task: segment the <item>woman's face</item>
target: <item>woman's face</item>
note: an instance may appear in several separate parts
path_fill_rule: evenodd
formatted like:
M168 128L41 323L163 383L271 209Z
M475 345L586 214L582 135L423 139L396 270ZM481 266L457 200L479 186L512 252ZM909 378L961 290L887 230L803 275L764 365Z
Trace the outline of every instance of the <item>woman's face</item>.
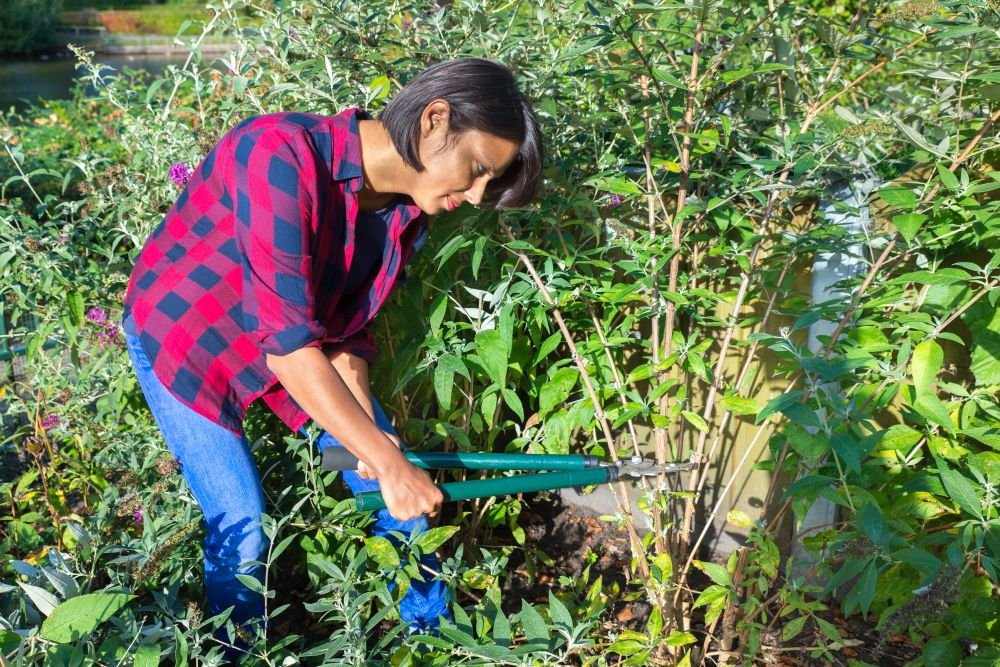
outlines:
M425 169L414 176L410 196L427 215L453 210L467 202L475 205L481 204L487 183L502 175L516 157L519 146L516 142L483 132L472 130L448 137L449 104L443 100L435 100L426 107L421 119L421 138L419 144L419 157Z

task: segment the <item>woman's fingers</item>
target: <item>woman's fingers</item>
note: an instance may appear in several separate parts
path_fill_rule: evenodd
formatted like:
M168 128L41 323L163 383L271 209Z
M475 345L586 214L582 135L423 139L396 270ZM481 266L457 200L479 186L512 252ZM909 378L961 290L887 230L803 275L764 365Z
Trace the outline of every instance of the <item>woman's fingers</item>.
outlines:
M374 471L369 468L363 461L359 461L357 468L358 475L363 479L373 480L378 478Z

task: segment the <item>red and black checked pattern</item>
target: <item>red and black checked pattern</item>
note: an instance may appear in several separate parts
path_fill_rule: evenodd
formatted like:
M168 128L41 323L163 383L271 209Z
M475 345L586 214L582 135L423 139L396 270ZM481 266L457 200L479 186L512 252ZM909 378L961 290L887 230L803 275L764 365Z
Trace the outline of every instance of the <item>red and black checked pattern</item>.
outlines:
M376 351L367 326L402 277L404 265L426 238L427 218L409 197L399 197L397 204L379 213L385 217L387 237L378 269L351 294L342 293L351 266L358 212L357 194L363 186L358 120L372 117L361 109L348 109L332 117L286 111L249 118L227 133L200 163L169 212L146 241L136 261L126 293L123 318L131 312L144 349L156 375L174 396L197 412L241 436L245 408L259 397L295 432L309 419L266 366L265 353L283 355L302 347L336 344L372 362Z

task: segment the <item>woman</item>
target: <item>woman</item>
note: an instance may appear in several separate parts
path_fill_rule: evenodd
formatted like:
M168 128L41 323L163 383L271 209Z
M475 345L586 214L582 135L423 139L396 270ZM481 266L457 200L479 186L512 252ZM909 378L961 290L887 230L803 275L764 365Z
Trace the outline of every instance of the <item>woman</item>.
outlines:
M376 354L368 325L402 275L404 265L426 236L427 216L468 204L501 208L525 206L533 200L541 180L542 140L533 111L508 69L487 59L468 58L438 64L423 71L394 96L377 120L358 108L332 116L287 112L250 117L225 135L196 169L168 214L147 240L136 262L125 298L123 328L139 383L165 440L205 517L205 581L210 615L234 607L230 619L240 624L263 616L263 598L238 581L236 574L262 575L260 568L244 564L263 558L267 544L258 517L265 511L259 477L241 426L248 403L261 398L291 430L304 432L310 418L323 430L317 446L344 446L363 462L343 476L353 493L380 489L388 507L377 515L373 532L424 530L443 497L426 472L411 465L400 451L400 442L368 387L368 369ZM449 615L446 583L429 576L414 582L400 604L400 615L414 630L427 630ZM438 572L440 562L431 554L424 564Z

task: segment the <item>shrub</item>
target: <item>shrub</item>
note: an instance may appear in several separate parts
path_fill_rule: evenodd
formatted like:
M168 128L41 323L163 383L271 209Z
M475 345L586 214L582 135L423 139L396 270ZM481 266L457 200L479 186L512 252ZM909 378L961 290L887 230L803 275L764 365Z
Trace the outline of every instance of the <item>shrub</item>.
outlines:
M538 604L502 598L512 553L528 547L518 498L471 502L417 548L446 550L445 575L457 593L456 622L438 637L406 638L380 627L400 590L389 590L381 569L397 559L336 496L331 477L318 472L311 443L255 412L250 427L275 510L270 568L282 556L307 568L307 608L324 634L258 641L253 650L259 662L342 660L346 664L603 664L711 664L717 655L771 660L778 645L808 635L811 658L833 660L846 647L828 609L864 616L887 638L906 631L927 663L956 664L973 643L983 665L996 659L998 520L998 206L995 2L912 3L847 12L842 5L726 3L519 3L503 9L458 2L435 7L381 3L265 3L245 18L242 2L213 3L202 35L189 35L192 59L148 85L125 79L99 82L123 156L104 152L66 159L28 155L34 129L8 131L3 144L18 166L4 185L2 287L42 320L38 332L14 331L27 342L31 377L10 410L37 417L11 439L32 469L4 486L11 506L3 547L19 587L0 591L1 644L36 661L77 651L95 659L156 651L212 661L211 627L225 619L202 619L186 604L201 594L184 541L192 518L189 498L152 482L163 449L123 357L84 315L94 305L114 315L131 259L177 195L170 165L195 165L225 130L251 114L287 108L332 114L352 104L378 110L389 92L431 61L460 55L485 55L512 65L536 103L549 143L545 194L536 208L498 213L459 211L434 219L431 240L379 324L383 354L372 376L410 446L442 449L589 453L618 458L638 452L698 464L693 474L656 480L639 501L654 530L640 539L628 508L606 518L629 534L632 553L625 588L590 575L562 581ZM709 561L701 549L742 469L752 466L771 476L759 510L730 512L725 521L747 539L725 564ZM42 620L75 596L131 594L101 634L58 645ZM805 554L789 560L790 521L824 498L839 508L831 524L804 536ZM859 267L817 296L798 277L830 257ZM215 73L197 49L202 37L221 34L239 41ZM651 611L630 624L610 615L612 603L642 599ZM72 252L46 242L65 229L80 236ZM487 536L510 536L506 545L471 548ZM46 429L40 420L55 410L66 425ZM70 362L43 351L51 336ZM31 255L20 250L25 234L39 239ZM129 518L137 501L144 507L142 527ZM842 224L868 212L870 224ZM296 613L279 603L274 618ZM878 664L875 645L863 657Z
M11 54L19 54L44 50L55 45L55 30L62 7L62 0L9 0L0 5L0 56Z

